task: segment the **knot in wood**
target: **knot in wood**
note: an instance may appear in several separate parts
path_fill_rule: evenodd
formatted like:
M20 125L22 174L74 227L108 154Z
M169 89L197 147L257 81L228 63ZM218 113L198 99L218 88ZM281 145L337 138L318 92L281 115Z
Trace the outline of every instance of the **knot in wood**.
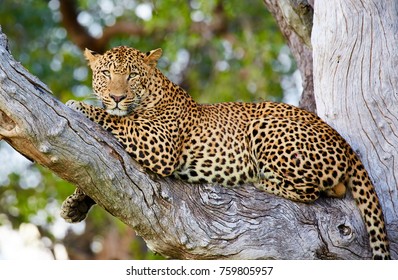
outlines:
M351 235L352 231L350 227L344 224L342 224L338 226L339 231L342 237L343 236L347 236Z

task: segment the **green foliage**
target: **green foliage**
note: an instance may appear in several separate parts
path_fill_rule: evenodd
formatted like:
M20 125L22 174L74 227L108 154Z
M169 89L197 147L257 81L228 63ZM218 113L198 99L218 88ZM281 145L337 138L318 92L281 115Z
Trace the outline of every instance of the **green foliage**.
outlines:
M128 45L144 51L162 47L164 56L159 62L159 67L174 81L181 84L197 101L208 103L227 101L255 101L267 99L281 100L283 94L280 83L281 75L290 73L292 69L285 69L285 73L278 73L278 56L284 41L273 19L261 1L243 1L237 0L223 1L221 10L218 1L193 0L189 1L177 1L171 0L153 1L77 0L80 21L93 36L99 36L106 27L122 21L126 21L141 28L146 36L135 36L124 34L113 37L107 46ZM91 78L80 49L71 41L65 28L62 26L58 0L45 1L23 0L0 0L0 23L4 32L9 38L11 50L15 58L50 87L56 97L64 102L73 98L89 99L91 90ZM52 223L58 214L54 209L60 206L61 201L73 191L73 187L41 167L30 165L27 167L39 176L40 182L32 186L24 186L21 182L21 177L25 174L10 174L6 185L0 186L0 213L0 225L6 220L15 227L22 223L30 222L41 226L42 234L55 240L48 225ZM130 245L131 256L138 258L159 258L144 248L142 240L136 239ZM95 209L89 215L97 229L106 228L109 218L104 211ZM7 159L0 157L0 164L6 164ZM124 232L125 226L120 224L120 233Z
M35 220L36 224L45 225L54 221L53 213L38 213L50 205L58 207L60 205L56 202L65 198L73 190L73 186L67 182L60 179L51 173L38 166L32 165L27 167L27 171L22 174L12 173L8 176L9 183L0 187L0 213L8 213L8 218L16 228L21 223L27 223ZM27 175L28 179L22 177ZM48 209L47 210L52 211L55 209Z
M0 0L1 9L0 12L0 23L4 33L8 36L12 53L16 59L22 63L30 72L37 76L50 87L57 97L64 99L72 98L71 92L71 88L79 82L73 77L73 71L76 66L84 63L81 57L81 53L75 45L66 39L67 35L65 29L60 26L59 20L59 16L48 7L47 1L36 1L32 0L20 1Z

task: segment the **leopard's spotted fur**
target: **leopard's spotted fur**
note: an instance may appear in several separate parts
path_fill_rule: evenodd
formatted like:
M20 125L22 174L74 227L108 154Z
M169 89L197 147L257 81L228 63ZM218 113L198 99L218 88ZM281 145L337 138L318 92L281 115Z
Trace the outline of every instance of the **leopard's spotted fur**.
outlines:
M388 243L382 210L373 186L365 169L360 160L347 143L338 133L314 114L286 104L269 102L257 103L223 103L211 105L198 104L181 88L170 81L156 68L156 64L161 55L160 49L145 53L126 47L117 47L101 55L86 50L85 54L93 71L93 86L95 93L103 103L104 109L90 106L81 102L69 101L69 106L83 113L92 120L100 124L114 135L123 145L128 153L143 166L156 173L165 176L173 175L193 183L199 182L220 184L226 186L236 186L244 183L251 182L260 189L293 200L303 202L311 202L317 199L321 193L336 197L343 197L348 186L360 209L368 231L373 258L378 259L390 259Z

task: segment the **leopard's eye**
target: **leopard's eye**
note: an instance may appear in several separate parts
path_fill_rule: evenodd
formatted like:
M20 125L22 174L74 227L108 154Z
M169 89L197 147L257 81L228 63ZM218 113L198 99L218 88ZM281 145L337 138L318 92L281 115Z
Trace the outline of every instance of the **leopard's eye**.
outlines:
M129 74L128 79L130 80L135 79L139 77L139 75L140 74L136 73L133 72Z
M110 71L106 70L102 70L102 72L101 70L102 74L109 78L110 78Z

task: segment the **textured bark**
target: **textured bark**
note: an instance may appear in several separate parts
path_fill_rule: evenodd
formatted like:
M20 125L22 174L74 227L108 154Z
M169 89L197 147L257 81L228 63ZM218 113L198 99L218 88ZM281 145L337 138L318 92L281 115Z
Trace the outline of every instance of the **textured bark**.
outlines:
M205 259L325 259L331 258L360 259L371 257L365 229L357 207L350 196L343 200L323 198L310 205L290 201L264 193L249 185L234 189L230 189L209 185L192 185L170 178L160 178L141 169L128 155L114 138L100 127L67 107L54 98L44 84L30 74L12 58L7 48L5 35L0 32L0 138L6 141L23 155L48 168L61 177L73 183L93 198L100 206L131 227L144 238L151 250L172 258Z
M315 94L319 116L338 130L359 154L374 183L383 208L392 249L396 256L398 237L398 162L398 109L398 2L394 0L381 1L375 0L349 1L342 0L338 1L315 1L315 8L313 36Z
M263 0L267 8L272 14L280 28L295 59L303 81L303 90L300 101L300 107L309 111L316 113L316 105L314 96L313 79L313 61L311 45L311 36L313 12L312 5L307 0Z

